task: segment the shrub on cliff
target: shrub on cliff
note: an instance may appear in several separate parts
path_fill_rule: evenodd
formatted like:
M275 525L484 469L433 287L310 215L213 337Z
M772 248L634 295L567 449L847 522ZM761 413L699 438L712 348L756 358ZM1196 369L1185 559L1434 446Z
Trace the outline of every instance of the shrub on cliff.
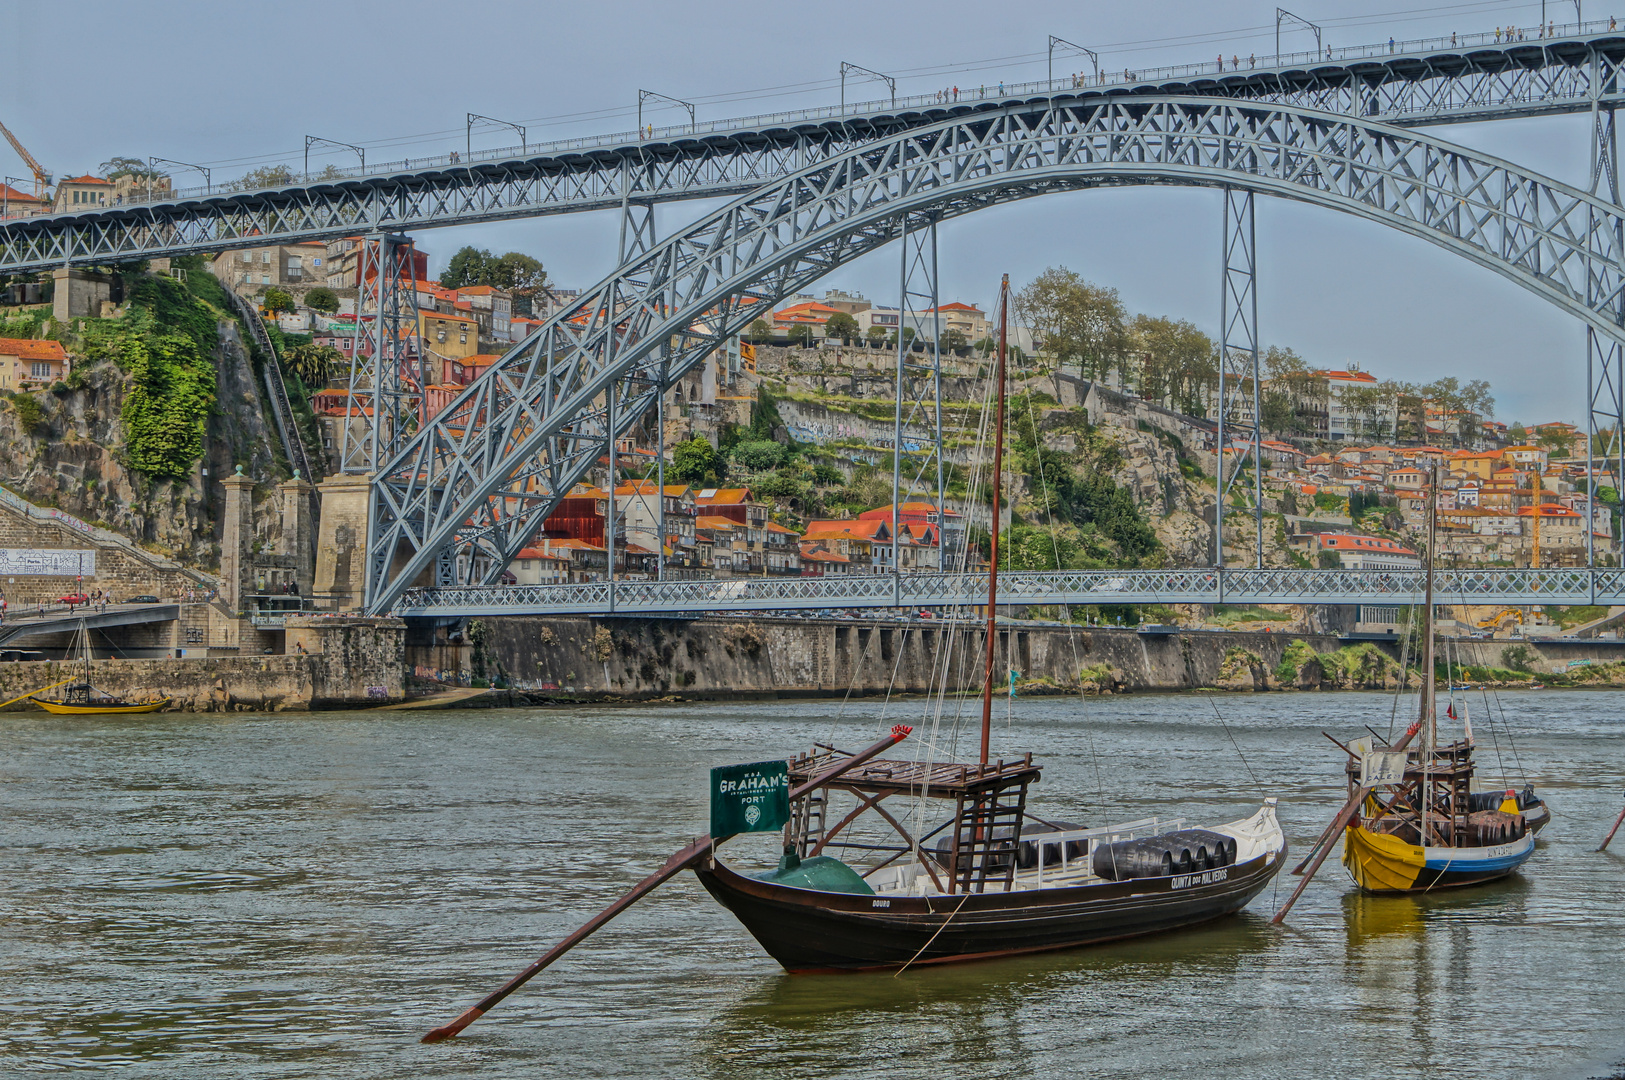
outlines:
M124 354L132 381L120 414L126 440L126 457L132 468L155 477L185 477L203 454L203 430L214 395L215 383L213 368L201 354L195 342L184 334L168 333L127 341Z

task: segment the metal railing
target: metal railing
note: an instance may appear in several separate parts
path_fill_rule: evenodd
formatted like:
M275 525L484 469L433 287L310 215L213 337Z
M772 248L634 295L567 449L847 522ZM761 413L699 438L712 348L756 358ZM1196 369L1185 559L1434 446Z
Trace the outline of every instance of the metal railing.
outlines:
M897 608L973 606L986 603L987 574L903 573L793 578L771 577L705 580L457 587L408 589L394 608L394 615L459 617L487 614L617 614L805 610L824 608ZM1164 570L1103 570L1000 573L1000 605L1111 605L1177 603L1361 604L1402 605L1421 603L1425 591L1422 570L1223 570L1203 568ZM1625 569L1520 569L1435 570L1434 589L1438 603L1616 604L1625 602Z
M1557 24L1550 38L1534 27L1513 28L1526 36L1516 41L1500 40L1494 31L1295 52L1260 57L1231 55L1244 66L1221 65L1219 56L1212 61L1101 73L1099 79L1091 76L986 84L963 89L957 96L943 91L838 105L775 112L634 131L624 131L468 152L460 151L347 168L327 166L320 172L285 172L286 181L263 187L241 186L241 181L156 192L150 198L139 192L105 209L324 183L522 158L544 157L566 152L757 130L784 125L891 115L901 111L958 106L1045 94L1187 80L1215 81L1362 60L1391 60L1476 48L1542 48L1582 36L1615 32L1615 19Z

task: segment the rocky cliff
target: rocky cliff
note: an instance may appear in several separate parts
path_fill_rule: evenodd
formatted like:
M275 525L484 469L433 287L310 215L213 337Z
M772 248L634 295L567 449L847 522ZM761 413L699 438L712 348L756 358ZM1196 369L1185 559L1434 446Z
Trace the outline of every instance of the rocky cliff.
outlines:
M243 345L235 321L221 319L212 356L216 377L216 392L205 423L204 456L185 477L157 478L130 467L122 415L133 377L112 359L89 359L77 354L72 384L8 397L0 411L0 480L32 502L55 507L114 530L160 552L205 570L218 567L223 495L217 481L241 465L247 474L271 483L288 475L274 453L277 438L267 419L255 366ZM259 514L265 544L273 543L280 516ZM70 330L67 336L71 351L76 341Z

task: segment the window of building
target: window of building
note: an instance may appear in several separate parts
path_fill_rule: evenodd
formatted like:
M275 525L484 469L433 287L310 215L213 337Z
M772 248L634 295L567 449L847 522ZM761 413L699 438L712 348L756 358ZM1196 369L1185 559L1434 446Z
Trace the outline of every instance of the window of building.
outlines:
M38 379L44 379L49 378L53 375L52 365L48 362L33 362L31 365L31 377Z
M269 264L271 260L269 251L262 251L260 254L260 260L262 264Z

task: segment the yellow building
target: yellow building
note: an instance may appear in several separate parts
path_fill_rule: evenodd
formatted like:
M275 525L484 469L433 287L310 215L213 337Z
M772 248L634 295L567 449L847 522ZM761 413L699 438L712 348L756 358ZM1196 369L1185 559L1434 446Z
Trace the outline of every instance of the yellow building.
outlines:
M457 312L443 312L419 309L419 329L420 339L429 351L449 359L463 359L479 353L478 326L473 316Z

